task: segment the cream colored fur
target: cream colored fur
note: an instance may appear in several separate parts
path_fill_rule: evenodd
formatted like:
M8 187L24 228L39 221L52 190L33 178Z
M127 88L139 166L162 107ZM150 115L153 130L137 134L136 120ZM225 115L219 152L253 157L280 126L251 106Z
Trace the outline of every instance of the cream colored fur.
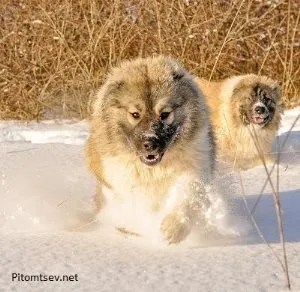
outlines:
M210 82L204 79L197 78L198 84L205 95L208 103L212 112L212 119L216 140L216 145L217 153L220 158L231 162L240 168L247 169L263 162L262 158L266 161L270 159L270 154L272 151L272 143L280 124L281 114L280 104L277 104L275 113L273 119L267 127L263 128L255 124L251 123L247 125L243 124L241 120L236 118L235 113L238 107L244 102L243 98L249 96L253 87L257 84L263 84L268 86L272 89L277 90L279 96L279 87L277 83L269 78L252 74L236 76L217 82ZM243 92L235 91L239 88L243 88Z
M90 134L86 148L86 154L88 166L95 175L98 181L97 193L95 197L98 212L108 204L113 204L118 201L142 199L147 212L158 212L162 214L161 230L164 237L169 243L178 243L186 237L197 220L202 217L201 209L207 202L203 200L204 190L201 186L211 178L214 160L211 141L209 136L210 118L204 98L194 82L192 77L173 59L162 57L139 59L122 63L119 67L113 69L102 88L98 92L93 109ZM174 109L174 120L185 118L185 122L180 131L178 140L173 145L169 146L162 159L157 165L150 167L141 162L135 150L130 145L130 140L125 146L119 131L118 121L126 121L126 114L110 105L111 99L116 97L129 108L138 100L145 115L153 111L157 112L161 106L182 97L175 94L177 83L173 79L173 72L183 74L185 82L188 83L193 93L189 93L188 101L179 109ZM107 97L107 91L111 86L120 82L130 91L115 91ZM185 191L173 189L177 183L183 185ZM144 97L142 92L151 92L150 96ZM104 115L110 111L109 119ZM191 132L191 127L195 128L197 132ZM108 136L108 131L112 131L112 136ZM113 143L109 139L115 139Z

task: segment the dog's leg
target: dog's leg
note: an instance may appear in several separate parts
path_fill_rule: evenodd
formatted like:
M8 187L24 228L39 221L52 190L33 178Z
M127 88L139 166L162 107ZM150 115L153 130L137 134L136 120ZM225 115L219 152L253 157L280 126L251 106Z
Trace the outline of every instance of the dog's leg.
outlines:
M163 220L161 224L161 230L165 238L170 244L174 243L178 243L187 237L191 230L194 225L204 223L205 217L205 210L207 210L210 205L210 201L208 197L202 184L196 181L194 181L187 184L187 192L183 201L168 214Z

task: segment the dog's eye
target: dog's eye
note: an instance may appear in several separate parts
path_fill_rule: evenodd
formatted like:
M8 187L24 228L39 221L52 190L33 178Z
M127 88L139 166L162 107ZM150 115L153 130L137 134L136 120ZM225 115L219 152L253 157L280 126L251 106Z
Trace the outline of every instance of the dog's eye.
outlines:
M262 102L265 104L267 104L271 102L272 101L272 97L271 99L266 92L262 91Z
M131 113L132 117L135 119L139 119L140 118L140 114L137 112L133 112L135 113Z
M160 119L163 120L164 120L168 118L170 114L170 112L163 112L162 114L161 112Z
M271 99L265 96L263 98L263 103L267 105L269 102L270 104Z

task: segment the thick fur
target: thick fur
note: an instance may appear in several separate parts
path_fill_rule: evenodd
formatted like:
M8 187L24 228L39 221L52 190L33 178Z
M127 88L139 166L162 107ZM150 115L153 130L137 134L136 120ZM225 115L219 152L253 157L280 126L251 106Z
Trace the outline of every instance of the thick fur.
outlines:
M240 168L247 169L270 159L270 154L272 150L272 143L280 124L282 110L280 104L280 89L278 83L268 77L249 74L229 78L218 82L210 82L204 79L196 78L198 84L205 95L212 114L212 121L216 138L217 151L219 158L232 162ZM256 105L261 105L265 108L266 113L262 115L255 113ZM258 123L257 120L262 121L261 116L268 116L265 122Z
M211 128L209 111L201 92L191 76L177 61L166 57L160 56L152 58L142 58L131 61L127 61L112 70L98 93L94 104L89 138L86 147L86 155L88 166L97 178L98 184L95 200L99 210L116 199L131 200L131 193L135 192L141 197L145 197L150 212L166 212L161 224L161 230L165 239L170 243L177 243L184 239L189 233L194 224L198 224L199 220L204 219L201 211L205 205L209 204L204 192L203 183L210 179L213 173L214 161L214 140ZM184 192L177 192L174 196L174 185L179 182L184 185Z

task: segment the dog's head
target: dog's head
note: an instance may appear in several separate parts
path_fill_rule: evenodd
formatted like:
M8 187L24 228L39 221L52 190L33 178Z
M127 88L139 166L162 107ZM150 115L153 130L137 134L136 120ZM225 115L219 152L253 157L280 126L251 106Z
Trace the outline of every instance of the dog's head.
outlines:
M162 160L165 153L181 143L186 143L194 137L198 128L205 124L207 117L207 109L204 103L202 95L189 74L173 59L162 57L139 59L122 63L119 67L113 69L105 84L99 93L94 108L94 115L99 115L99 122L104 123L106 127L107 139L111 141L112 148L122 153L130 153L138 156L141 162L149 166L154 166Z
M252 81L251 78L244 83L242 82L240 86L235 89L233 95L233 102L237 105L238 109L236 116L236 118L244 124L244 125L253 124L260 126L262 128L268 127L274 120L274 116L279 115L278 105L280 98L280 89L278 84L273 81L269 79L264 78L256 79L259 77L255 76Z

